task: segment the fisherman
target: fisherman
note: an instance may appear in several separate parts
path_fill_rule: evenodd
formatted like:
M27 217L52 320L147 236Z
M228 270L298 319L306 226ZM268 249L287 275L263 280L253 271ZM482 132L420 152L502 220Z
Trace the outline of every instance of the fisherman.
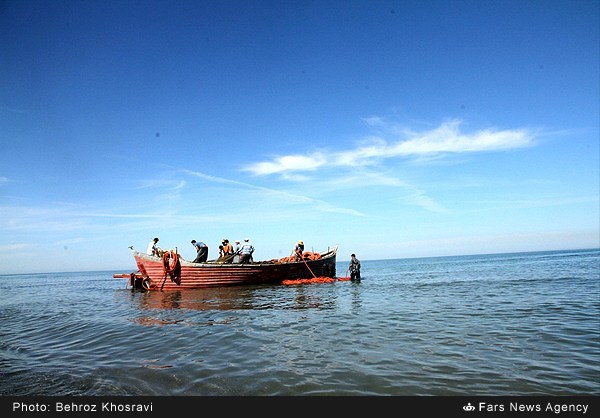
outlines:
M219 247L219 257L216 262L225 263L232 263L234 258L234 253L233 246L229 243L228 239L223 238L221 246L220 244Z
M357 259L355 254L351 254L351 258L349 266L351 280L360 282L361 278L360 275L360 271L361 265L359 260Z
M302 240L299 240L294 250L294 253L296 261L301 261L303 258L304 244Z
M249 242L249 238L245 238L243 244L240 248L240 263L245 264L245 263L249 263L253 262L252 255L255 249Z
M234 255L233 259L233 263L240 263L240 256L241 244L239 240L236 240L235 243Z
M201 242L197 242L196 240L191 240L191 243L195 248L197 252L197 256L193 262L195 263L199 263L206 262L206 261L208 257L208 247L205 243Z
M222 246L223 256L233 255L234 253L233 246L230 244L228 239L223 239L222 242Z
M160 238L156 237L148 244L147 250L147 254L160 257L160 255L161 257L163 252L161 248L157 246L159 239Z

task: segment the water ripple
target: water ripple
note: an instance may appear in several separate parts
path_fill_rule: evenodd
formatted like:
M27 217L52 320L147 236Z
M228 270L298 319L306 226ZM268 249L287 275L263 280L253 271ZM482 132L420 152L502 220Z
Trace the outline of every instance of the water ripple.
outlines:
M600 395L600 354L599 251L580 251L400 260L365 261L363 281L299 286L272 286L164 292L132 292L106 272L33 275L24 280L22 276L5 276L0 288L5 296L0 305L0 372L2 379L0 395L448 395Z

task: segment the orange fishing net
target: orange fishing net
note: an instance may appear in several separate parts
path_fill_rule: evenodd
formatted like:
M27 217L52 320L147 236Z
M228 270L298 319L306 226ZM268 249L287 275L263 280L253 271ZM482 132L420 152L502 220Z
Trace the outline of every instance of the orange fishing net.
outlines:
M338 281L349 281L351 278L347 277L340 278L342 277L335 278L327 277L320 276L320 277L309 278L303 279L295 279L283 280L281 284L288 285L310 284L315 283L332 283Z
M303 259L304 261L317 260L321 258L321 254L314 252L304 252L303 255ZM286 257L281 258L273 261L281 263L296 262L296 257L297 256L293 255L292 256Z

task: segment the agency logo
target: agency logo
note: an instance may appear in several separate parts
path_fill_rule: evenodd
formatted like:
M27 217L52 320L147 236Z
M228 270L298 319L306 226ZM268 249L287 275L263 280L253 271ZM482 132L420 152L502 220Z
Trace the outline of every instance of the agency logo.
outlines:
M474 411L475 409L475 407L469 402L467 405L463 406L463 410L469 412Z

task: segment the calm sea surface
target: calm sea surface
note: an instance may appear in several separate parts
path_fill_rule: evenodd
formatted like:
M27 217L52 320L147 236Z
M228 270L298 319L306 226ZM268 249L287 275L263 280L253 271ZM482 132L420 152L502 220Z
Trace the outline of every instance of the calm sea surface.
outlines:
M162 292L131 291L124 280L111 277L119 271L0 276L0 395L379 395L600 395L600 249L373 261L362 261L362 283L345 282ZM338 274L343 276L348 264L338 263Z

